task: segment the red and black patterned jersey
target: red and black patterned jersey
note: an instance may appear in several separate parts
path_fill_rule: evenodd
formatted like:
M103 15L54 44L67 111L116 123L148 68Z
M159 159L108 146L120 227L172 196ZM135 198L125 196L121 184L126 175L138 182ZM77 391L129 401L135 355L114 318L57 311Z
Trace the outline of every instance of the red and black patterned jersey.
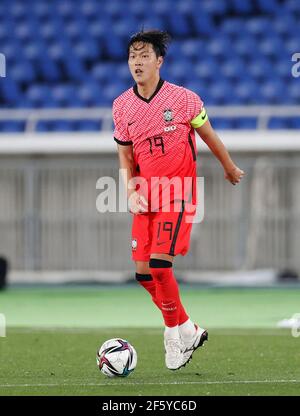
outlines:
M139 95L136 85L120 95L113 103L113 118L115 126L114 138L117 143L124 145L133 145L134 157L138 174L150 182L152 177L158 178L165 177L169 179L179 178L183 181L185 177L196 178L196 149L194 128L190 125L191 121L199 115L203 108L203 102L197 94L183 87L164 81L160 80L155 92L148 100ZM186 190L180 199L191 199L191 193ZM148 189L148 200L153 186L153 182Z

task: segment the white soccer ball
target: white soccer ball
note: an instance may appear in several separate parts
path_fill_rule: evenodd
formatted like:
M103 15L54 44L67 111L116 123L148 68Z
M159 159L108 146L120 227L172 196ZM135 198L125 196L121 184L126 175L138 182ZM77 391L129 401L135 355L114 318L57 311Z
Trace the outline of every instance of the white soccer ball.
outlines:
M137 364L137 355L136 351L132 345L126 340L120 338L108 339L110 340L105 341L97 352L96 360L98 367L102 373L109 377L127 377L135 368Z

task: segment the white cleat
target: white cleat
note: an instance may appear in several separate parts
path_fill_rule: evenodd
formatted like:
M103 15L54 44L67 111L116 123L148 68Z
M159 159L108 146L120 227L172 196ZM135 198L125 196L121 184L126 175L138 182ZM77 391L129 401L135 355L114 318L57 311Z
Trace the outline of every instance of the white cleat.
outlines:
M185 348L183 355L183 361L182 366L185 366L192 358L192 356L195 350L203 345L204 342L208 340L208 331L200 327L196 325L195 324L196 330L195 334L191 340L187 341L183 341Z
M166 367L171 370L176 370L182 367L183 365L183 357L184 359L183 351L185 350L185 346L183 342L179 339L166 339L164 340L165 352L165 359Z

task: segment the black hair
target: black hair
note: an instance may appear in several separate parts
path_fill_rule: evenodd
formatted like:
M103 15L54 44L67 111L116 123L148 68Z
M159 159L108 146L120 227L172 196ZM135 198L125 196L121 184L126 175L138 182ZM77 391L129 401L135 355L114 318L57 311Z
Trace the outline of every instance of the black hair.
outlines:
M127 49L127 53L128 57L130 48L133 44L137 42L148 43L152 45L156 55L156 57L162 56L163 57L165 56L169 44L171 40L171 36L165 31L155 30L149 30L145 31L143 30L131 36Z

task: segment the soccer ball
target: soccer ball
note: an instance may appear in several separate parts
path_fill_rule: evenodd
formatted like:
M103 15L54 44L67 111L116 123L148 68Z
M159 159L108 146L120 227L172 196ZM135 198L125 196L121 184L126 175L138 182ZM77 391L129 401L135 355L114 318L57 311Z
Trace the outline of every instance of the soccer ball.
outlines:
M110 340L105 341L97 352L96 361L98 367L103 374L109 377L127 377L135 368L137 364L137 355L136 351L132 345L126 340L120 338L108 339Z

